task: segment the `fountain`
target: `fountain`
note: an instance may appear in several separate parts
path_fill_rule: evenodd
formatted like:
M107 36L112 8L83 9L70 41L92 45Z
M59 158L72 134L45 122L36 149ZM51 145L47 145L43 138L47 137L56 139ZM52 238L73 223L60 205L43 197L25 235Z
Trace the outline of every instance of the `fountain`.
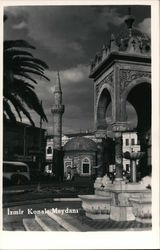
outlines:
M141 159L144 155L146 153L142 152L128 152L128 151L124 153L123 156L125 158L130 160L131 164L131 181L135 183L136 181L136 171L137 173L136 168L136 161Z
M132 182L126 182L126 180L115 180L113 183L106 174L104 177L97 177L97 178L94 184L95 191L95 195L78 195L82 201L82 207L86 212L86 216L93 219L111 219L117 221L131 221L136 220L145 223L151 223L151 190L147 188L144 179L140 182L136 182L136 160L142 158L145 152L128 152L124 153L124 158L130 159L131 163L132 172Z

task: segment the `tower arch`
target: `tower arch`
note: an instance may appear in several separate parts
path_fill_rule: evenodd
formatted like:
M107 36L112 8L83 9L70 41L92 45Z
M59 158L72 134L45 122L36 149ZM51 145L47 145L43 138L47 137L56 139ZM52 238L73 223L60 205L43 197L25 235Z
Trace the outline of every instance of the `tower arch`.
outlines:
M107 128L106 115L107 109L110 103L112 106L112 93L110 88L111 87L106 84L104 84L102 88L101 88L97 98L96 106L95 110L96 116L96 125L97 129L105 129Z
M123 104L123 108L125 107L126 110L126 102L128 101L134 108L137 114L137 131L139 134L143 134L147 132L151 127L151 78L141 77L130 82L126 89L125 89L123 94L122 96Z
M129 91L130 93L132 89L138 85L143 83L150 84L151 84L151 78L147 77L139 77L135 79L130 81L128 85L124 90L122 94L122 99L126 100L129 93Z
M138 136L139 142L141 146L141 151L145 153L144 157L140 160L139 164L141 175L142 177L151 173L151 164L152 166L151 159L151 122L152 124L151 117L151 108L152 110L151 103L151 84L150 80L146 81L146 79L143 79L143 81L138 80L137 84L132 84L132 85L127 92L126 99L134 108L137 114L137 125L136 129Z

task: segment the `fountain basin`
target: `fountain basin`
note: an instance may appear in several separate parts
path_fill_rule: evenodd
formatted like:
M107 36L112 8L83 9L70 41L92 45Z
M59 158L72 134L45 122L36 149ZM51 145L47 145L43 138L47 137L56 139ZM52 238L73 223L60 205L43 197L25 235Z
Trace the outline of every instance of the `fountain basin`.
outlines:
M108 184L106 187L102 188L95 189L95 194L99 196L109 196L111 192L112 193L122 193L122 192L134 194L135 193L146 193L150 191L146 188L144 184L140 182L138 183L126 183L122 181L123 182L114 182L114 184Z
M101 188L95 189L95 195L78 195L82 202L82 207L86 213L86 216L92 219L111 219L115 221L131 221L135 220L146 223L151 223L151 190L147 189L142 183L127 183L123 182L114 182L114 184L108 183L105 187Z
M82 207L85 211L86 212L86 216L92 219L109 219L110 217L110 206L112 198L111 196L103 197L104 196L90 195L79 195L79 197L82 201Z
M135 151L131 152L128 151L124 153L123 156L125 158L130 160L131 162L131 178L132 182L136 182L136 160L140 160L144 155L146 153L142 152L133 152Z
M133 152L135 151L131 152L127 151L124 153L123 152L123 157L127 159L134 160L138 160L142 158L143 157L145 153L143 152Z
M133 213L135 217L136 221L143 223L152 223L152 213L151 209L152 205L151 200L151 192L147 194L142 196L142 195L129 198L130 201L132 205L133 209Z

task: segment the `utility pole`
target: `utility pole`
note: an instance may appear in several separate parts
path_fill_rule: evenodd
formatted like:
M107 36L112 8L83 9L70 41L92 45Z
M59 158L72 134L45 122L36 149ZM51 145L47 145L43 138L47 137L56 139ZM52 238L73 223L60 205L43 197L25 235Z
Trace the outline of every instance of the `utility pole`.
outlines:
M40 126L39 141L39 171L41 171L42 161L42 116L40 116ZM41 102L41 107L42 105L42 100Z
M39 138L39 158L38 173L39 176L38 177L38 182L37 191L40 191L41 187L40 186L41 173L42 167L42 116L40 116L40 123ZM42 105L42 100L41 102L41 107Z

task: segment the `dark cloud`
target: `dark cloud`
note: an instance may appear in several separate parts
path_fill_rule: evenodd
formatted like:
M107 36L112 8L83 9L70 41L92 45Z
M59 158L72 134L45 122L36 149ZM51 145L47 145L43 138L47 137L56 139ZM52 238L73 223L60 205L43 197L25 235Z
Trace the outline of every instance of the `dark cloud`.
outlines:
M4 8L8 16L8 20L5 22L4 31L4 39L25 39L38 48L34 51L34 55L45 61L50 67L46 74L52 80L49 82L38 79L39 84L36 87L36 92L43 103L44 108L49 121L48 124L42 124L52 134L52 119L51 108L54 101L53 92L55 84L57 80L57 70L60 70L61 81L63 93L63 101L65 105L65 112L63 118L63 132L70 132L81 129L93 129L93 98L94 94L93 81L88 79L90 59L95 56L96 52L101 49L103 44L109 41L111 33L118 32L121 25L127 12L127 6L16 6ZM132 6L132 14L136 16L135 25L146 32L150 33L150 8L142 6ZM133 108L128 108L128 118L132 123L136 123L136 116ZM34 115L37 124L39 124L39 117Z
M117 31L119 26L123 23L125 15L127 14L127 6L122 7L94 6L44 6L26 6L20 7L16 7L10 7L6 8L9 18L5 25L5 36L25 38L36 45L38 52L44 59L46 58L51 68L66 68L66 65L75 66L81 63L89 63L89 59L95 55L96 51L100 49L103 43L107 43L110 38L111 33ZM144 18L137 18L142 22Z

